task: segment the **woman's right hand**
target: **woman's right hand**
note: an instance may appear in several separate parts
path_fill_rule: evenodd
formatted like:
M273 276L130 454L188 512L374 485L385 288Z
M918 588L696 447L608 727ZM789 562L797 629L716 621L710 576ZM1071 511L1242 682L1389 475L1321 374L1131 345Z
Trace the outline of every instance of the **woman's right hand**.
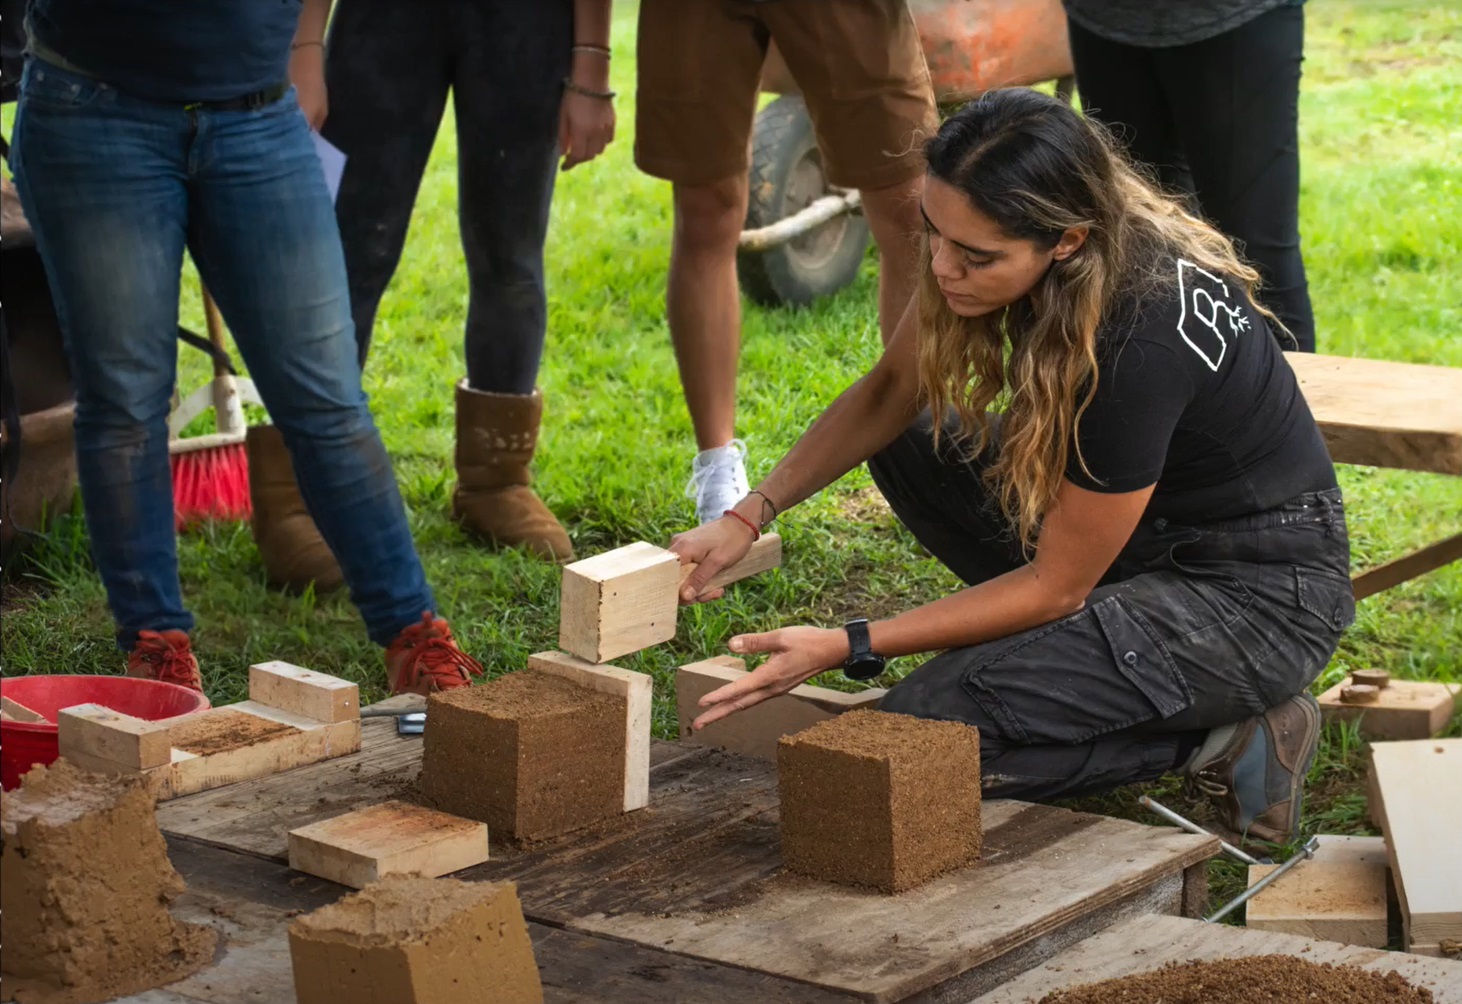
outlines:
M707 583L719 572L741 560L748 553L755 538L746 524L732 517L723 517L672 537L669 549L678 555L682 565L692 563L696 566L681 586L680 601L684 604L717 600L725 593L723 588L703 592Z

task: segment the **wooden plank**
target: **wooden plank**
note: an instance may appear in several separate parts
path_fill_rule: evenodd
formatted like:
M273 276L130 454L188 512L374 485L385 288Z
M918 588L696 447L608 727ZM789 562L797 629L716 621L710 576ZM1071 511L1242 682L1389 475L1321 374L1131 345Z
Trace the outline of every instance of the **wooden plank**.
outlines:
M359 809L288 832L289 865L294 869L358 889L386 876L414 874L437 878L488 861L489 851L487 825L414 804L394 800Z
M12 721L26 723L48 723L47 719L39 713L9 698L0 697L0 718Z
M320 721L334 723L359 717L359 690L356 684L346 680L278 661L252 665L249 670L249 696L252 701Z
M1462 684L1427 681L1393 680L1378 692L1375 702L1368 704L1348 704L1341 699L1341 693L1349 681L1342 681L1321 694L1318 699L1326 723L1360 720L1359 731L1365 738L1376 740L1410 740L1430 738L1445 730L1455 712L1457 696L1462 693Z
M96 704L84 704L59 710L57 718L59 751L61 755L76 762L80 759L110 761L129 771L141 771L167 765L171 758L168 725L135 718Z
M649 675L607 665L593 665L570 654L552 651L537 653L528 658L527 669L557 676L594 691L613 695L624 700L626 709L626 755L623 808L626 813L649 805L649 784L651 729L653 706L653 680Z
M1462 369L1294 352L1285 353L1336 462L1462 475Z
M1462 559L1462 533L1451 537L1370 569L1353 577L1353 591L1356 599L1360 600Z
M690 725L702 711L697 702L707 694L746 675L744 660L728 656L719 656L678 668L676 676L677 715L681 741L692 744L714 746L774 761L778 739L784 735L797 733L817 723L849 710L876 707L886 690L875 688L856 693L847 693L803 684L783 695L769 699L728 718L717 721L697 732Z
M1462 747L1462 739L1373 743L1371 765L1381 806L1393 878L1402 910L1404 945L1408 950L1462 941L1462 856L1457 853L1458 834L1462 832Z
M1431 989L1437 1004L1462 1004L1462 963L1308 939L1293 935L1259 931L1168 916L1144 916L1115 925L968 1004L1028 1004L1046 995L1100 981L1148 972L1169 963L1234 958L1270 954L1289 954L1311 962L1354 966L1377 972L1396 971L1414 984Z
M1388 945L1387 879L1388 861L1384 838L1322 835L1314 857L1297 865L1286 877L1254 896L1246 905L1246 926L1251 929L1293 934L1314 939L1382 949ZM1271 865L1248 868L1248 882L1250 887L1279 866Z

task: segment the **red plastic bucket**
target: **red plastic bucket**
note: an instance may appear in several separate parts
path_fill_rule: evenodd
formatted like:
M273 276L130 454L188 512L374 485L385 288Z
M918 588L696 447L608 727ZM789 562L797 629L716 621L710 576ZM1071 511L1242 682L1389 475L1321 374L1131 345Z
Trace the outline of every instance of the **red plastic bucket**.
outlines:
M59 710L82 704L94 703L131 716L148 720L160 720L207 709L211 705L204 695L183 686L151 680L116 676L74 675L38 675L0 679L0 694L48 718L46 723L0 721L0 786L10 791L19 785L21 776L33 766L49 764L58 757L58 733L54 722Z

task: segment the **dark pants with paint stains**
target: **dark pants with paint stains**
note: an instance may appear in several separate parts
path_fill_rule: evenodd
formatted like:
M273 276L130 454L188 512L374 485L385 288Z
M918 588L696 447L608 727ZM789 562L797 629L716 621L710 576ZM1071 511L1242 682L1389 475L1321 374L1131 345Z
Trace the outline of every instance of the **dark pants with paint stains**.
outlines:
M559 110L573 42L572 0L501 3L472 0L340 0L332 20L326 66L330 108L323 135L348 156L336 205L344 249L361 363L365 361L382 296L399 262L417 193L440 126L449 91L453 97L457 140L459 226L468 279L465 355L469 386L489 393L524 394L533 392L547 330L543 253L557 164ZM423 332L402 332L414 340Z
M1144 521L1080 612L1006 638L940 654L893 687L882 703L882 710L969 723L980 728L985 791L989 796L1044 800L1081 795L1155 778L1171 770L1213 728L1260 714L1305 689L1326 665L1344 628L1354 620L1354 599L1348 575L1348 540L1340 491L1332 489L1299 496L1275 508L1244 517L1201 525L1176 525L1161 519ZM971 586L1024 564L1008 525L983 483L983 464L958 457L945 439L936 454L927 420L914 426L869 462L870 472L897 515L926 548Z

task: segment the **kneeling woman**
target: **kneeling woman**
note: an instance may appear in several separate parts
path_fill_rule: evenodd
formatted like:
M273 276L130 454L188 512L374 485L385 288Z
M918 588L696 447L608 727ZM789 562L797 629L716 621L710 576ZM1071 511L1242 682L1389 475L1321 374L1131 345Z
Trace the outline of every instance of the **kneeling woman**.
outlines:
M1039 800L1078 795L1181 771L1214 799L1225 826L1259 839L1288 840L1297 829L1303 781L1316 747L1320 715L1306 688L1326 664L1354 613L1343 506L1326 446L1253 293L1257 273L1239 261L1229 240L1154 190L1125 163L1102 131L1063 104L1028 90L993 91L948 120L927 147L928 173L922 205L928 232L921 291L879 363L833 403L759 487L723 518L675 538L681 559L699 562L682 599L695 600L710 576L745 553L760 526L864 461L901 522L970 588L890 619L836 629L797 627L732 639L732 651L771 656L748 677L706 696L700 726L783 692L837 665L865 678L881 671L883 658L941 651L889 691L883 710L967 722L981 729L987 795Z

